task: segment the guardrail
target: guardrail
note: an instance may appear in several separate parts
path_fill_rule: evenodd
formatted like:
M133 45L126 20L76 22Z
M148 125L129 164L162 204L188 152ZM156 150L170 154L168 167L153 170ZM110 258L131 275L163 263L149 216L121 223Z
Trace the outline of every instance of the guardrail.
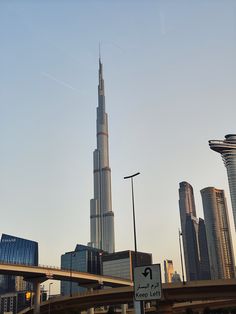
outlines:
M37 268L40 267L50 269L66 270L70 270L70 268L66 269L68 268L61 268L58 266L52 266L40 264L36 265L33 265L29 263L24 263L24 264L12 261L8 261L0 260L0 264L9 265L24 266L28 266Z

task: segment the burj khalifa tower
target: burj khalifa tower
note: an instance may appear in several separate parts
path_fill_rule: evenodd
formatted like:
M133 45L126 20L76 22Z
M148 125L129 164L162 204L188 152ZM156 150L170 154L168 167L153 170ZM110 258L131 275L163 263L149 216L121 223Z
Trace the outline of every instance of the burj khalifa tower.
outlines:
M112 210L111 183L111 170L109 166L109 155L108 132L108 117L105 108L105 95L103 73L103 66L101 62L101 58L99 56L99 73L98 96L97 119L97 147L93 154L93 165L94 169L93 173L94 179L94 198L90 200L90 245L96 248L98 248L110 253L113 253L115 249L114 230L114 214Z

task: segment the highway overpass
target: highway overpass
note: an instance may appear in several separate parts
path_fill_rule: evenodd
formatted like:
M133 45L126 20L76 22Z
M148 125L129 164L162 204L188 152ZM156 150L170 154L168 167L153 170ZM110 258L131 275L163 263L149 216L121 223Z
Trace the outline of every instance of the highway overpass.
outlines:
M92 288L100 286L116 287L127 286L133 286L133 282L129 280L119 278L115 277L111 277L100 275L92 274L70 270L53 267L36 266L15 264L0 263L0 274L20 276L24 277L24 280L28 281L33 283L34 287L35 297L35 302L34 313L36 314L40 313L40 284L48 279L64 281L69 281L78 282L78 284L85 287Z
M132 302L133 298L133 284L131 281L119 278L92 274L62 269L54 267L34 266L29 266L25 265L0 263L0 274L23 276L26 281L33 282L36 296L34 309L32 309L27 313L46 313L50 303L50 310L52 314L61 314L68 310L69 312L73 310L84 310L94 306L94 307L102 305L117 304ZM171 314L174 306L179 302L198 301L206 301L213 300L221 302L230 299L232 304L236 297L236 279L229 279L227 280L215 280L195 281L184 283L163 284L163 297L159 303L159 307L169 308ZM60 297L49 302L42 303L40 308L40 284L48 279L59 280L77 281L80 285L88 287L95 287L102 285L113 287L113 289L96 290L84 294L76 295L69 297Z
M154 307L154 313L172 313L185 312L185 308L203 308L209 306L214 308L222 306L232 305L236 304L236 279L231 279L229 280L217 280L195 281L189 282L184 284L180 283L163 284L163 298L157 303L159 307ZM133 287L126 286L112 289L97 290L67 297L59 297L45 302L41 304L40 313L48 313L50 307L51 314L59 314L72 313L75 311L79 311L86 310L92 307L97 307L107 305L122 304L132 302L133 298ZM33 313L34 310L30 309L23 312L28 314Z

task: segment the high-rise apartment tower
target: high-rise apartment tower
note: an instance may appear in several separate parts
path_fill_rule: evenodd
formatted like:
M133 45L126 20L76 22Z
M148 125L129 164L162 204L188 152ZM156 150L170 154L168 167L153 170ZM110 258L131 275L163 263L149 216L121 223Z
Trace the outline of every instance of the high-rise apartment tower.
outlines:
M210 140L209 143L210 148L215 151L221 154L223 160L227 170L228 179L230 191L232 206L234 220L235 230L236 228L236 134L229 134L225 136L225 140Z
M99 73L98 96L97 119L97 147L93 154L93 159L94 169L93 173L94 179L94 197L90 202L90 241L89 245L107 252L113 253L115 249L114 228L114 214L112 210L111 183L111 170L109 164L108 128L108 117L105 108L105 94L103 74L103 66L99 57Z
M226 201L224 191L213 187L208 187L201 190L201 194L202 198L205 222L206 228L207 242L209 255L211 275L211 279L227 279L234 278L235 274L234 266L234 259L228 214Z
M196 212L194 196L193 189L189 183L184 181L179 183L179 205L181 226L182 232L183 248L184 254L186 275L187 281L198 280L210 279L210 273L208 252L206 244L206 234L205 229L204 220L200 218L199 221L196 216Z

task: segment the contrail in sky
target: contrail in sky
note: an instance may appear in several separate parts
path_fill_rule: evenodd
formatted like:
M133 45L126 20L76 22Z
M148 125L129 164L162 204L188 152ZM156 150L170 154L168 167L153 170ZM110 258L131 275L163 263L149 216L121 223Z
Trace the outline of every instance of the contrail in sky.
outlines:
M79 91L78 90L69 84L61 80L59 80L50 74L46 72L42 72L42 75L60 84L60 85L64 85L63 86L71 89L75 91Z

